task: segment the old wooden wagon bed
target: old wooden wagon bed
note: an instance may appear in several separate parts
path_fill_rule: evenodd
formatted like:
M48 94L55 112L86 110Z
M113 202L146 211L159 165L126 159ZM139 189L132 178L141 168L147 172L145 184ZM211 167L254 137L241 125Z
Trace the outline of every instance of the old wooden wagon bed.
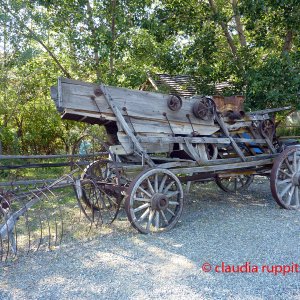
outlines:
M94 158L77 182L77 195L91 211L110 211L114 220L123 200L128 218L136 229L144 233L160 231L170 229L177 223L182 211L184 194L182 184L194 181L205 181L214 180L224 191L231 192L242 190L251 184L254 175L263 175L270 176L271 188L273 196L280 206L289 209L299 209L300 161L300 151L297 145L289 146L281 143L276 136L274 117L276 112L291 109L288 107L245 113L243 109L243 97L238 96L228 97L211 97L196 95L186 97L176 94L165 94L92 84L59 77L58 86L51 88L51 94L63 119L73 120L105 126L107 134L107 143L98 142L106 149L107 155Z

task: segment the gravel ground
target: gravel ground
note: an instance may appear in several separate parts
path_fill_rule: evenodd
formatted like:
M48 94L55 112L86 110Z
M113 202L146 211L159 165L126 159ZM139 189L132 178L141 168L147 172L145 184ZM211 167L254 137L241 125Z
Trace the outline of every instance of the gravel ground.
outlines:
M278 208L270 193L268 181L257 178L246 193L235 195L229 195L219 190L214 184L198 185L187 199L181 220L177 226L169 232L157 235L142 235L133 230L125 219L115 223L110 230L102 229L97 236L85 241L81 240L62 245L59 249L52 251L40 251L20 258L14 262L4 264L0 272L0 299L156 299L300 299L300 273L291 272L287 275L262 272L262 265L283 265L300 264L300 212L283 210ZM223 262L227 265L242 265L249 261L251 267L258 266L258 273L217 273L214 268ZM204 272L201 267L206 262L210 263L213 269L209 272Z

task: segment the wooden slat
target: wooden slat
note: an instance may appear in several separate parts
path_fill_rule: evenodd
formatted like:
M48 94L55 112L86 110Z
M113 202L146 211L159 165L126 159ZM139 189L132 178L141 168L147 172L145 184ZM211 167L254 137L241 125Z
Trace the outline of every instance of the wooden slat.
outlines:
M226 170L231 170L247 168L265 165L270 165L272 164L274 159L273 158L269 158L269 159L247 162L242 162L229 164L215 165L209 165L198 167L181 168L173 169L169 169L175 174L184 174L184 173L188 174L193 173L212 172L216 172Z

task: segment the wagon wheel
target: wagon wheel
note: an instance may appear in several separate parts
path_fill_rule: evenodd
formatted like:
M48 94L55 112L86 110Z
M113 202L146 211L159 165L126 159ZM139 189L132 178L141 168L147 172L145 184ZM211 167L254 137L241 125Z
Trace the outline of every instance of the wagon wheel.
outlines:
M227 175L222 176L218 175L216 178L216 184L224 191L230 193L236 193L244 190L248 188L253 181L255 176L251 175L247 175L241 174L240 175L232 176L225 176Z
M91 163L82 174L81 178L82 200L86 207L90 208L90 212L94 221L98 219L99 222L107 224L112 222L116 216L119 208L119 205L122 199L121 193L121 189L119 181L119 177L113 167L113 161L106 159L102 159Z
M270 182L272 194L277 203L282 207L286 209L294 209L299 210L300 208L299 194L300 190L300 146L292 146L284 150L275 160L271 171Z
M131 183L127 191L127 196L125 200L125 207L128 218L134 228L143 233L167 231L174 227L181 215L183 206L183 191L182 186L179 180L171 171L164 169L151 169L143 172L136 177Z
M193 105L193 114L196 115L194 116L203 120L211 120L214 116L216 110L216 106L214 101L210 98L206 97L204 97L199 100L196 101Z
M94 142L88 148L95 154L88 158L85 158L85 164L89 160L87 165L82 172L80 179L81 197L78 197L79 205L86 217L92 222L108 224L114 221L119 211L120 205L122 200L120 176L120 173L117 167L115 157L109 150L109 146L100 139L93 136L90 140ZM84 141L88 140L86 135ZM97 149L103 150L97 152Z
M274 122L270 119L267 119L262 121L259 126L260 134L261 132L262 136L266 138L266 137L269 138L270 141L272 141L275 133L275 126Z

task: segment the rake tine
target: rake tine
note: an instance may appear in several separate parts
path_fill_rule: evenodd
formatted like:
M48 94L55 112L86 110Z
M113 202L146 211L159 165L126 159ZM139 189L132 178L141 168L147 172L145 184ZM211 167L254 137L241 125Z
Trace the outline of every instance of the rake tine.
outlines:
M7 220L5 221L7 232L7 247L6 256L4 261L6 261L8 257L10 248L9 244L10 246L10 235L8 227Z
M25 215L25 221L28 233L28 249L27 253L29 253L31 248L31 236L29 223L28 216L28 212L26 212Z
M1 235L0 237L0 262L4 261L3 260L3 241Z
M48 243L48 249L51 250L51 233L50 222L49 215L47 209L46 210L43 206L43 211L45 212L46 220L47 218L48 232L49 236ZM50 200L47 194L43 191L38 189L45 198L49 201L50 201ZM49 191L48 187L45 188Z

